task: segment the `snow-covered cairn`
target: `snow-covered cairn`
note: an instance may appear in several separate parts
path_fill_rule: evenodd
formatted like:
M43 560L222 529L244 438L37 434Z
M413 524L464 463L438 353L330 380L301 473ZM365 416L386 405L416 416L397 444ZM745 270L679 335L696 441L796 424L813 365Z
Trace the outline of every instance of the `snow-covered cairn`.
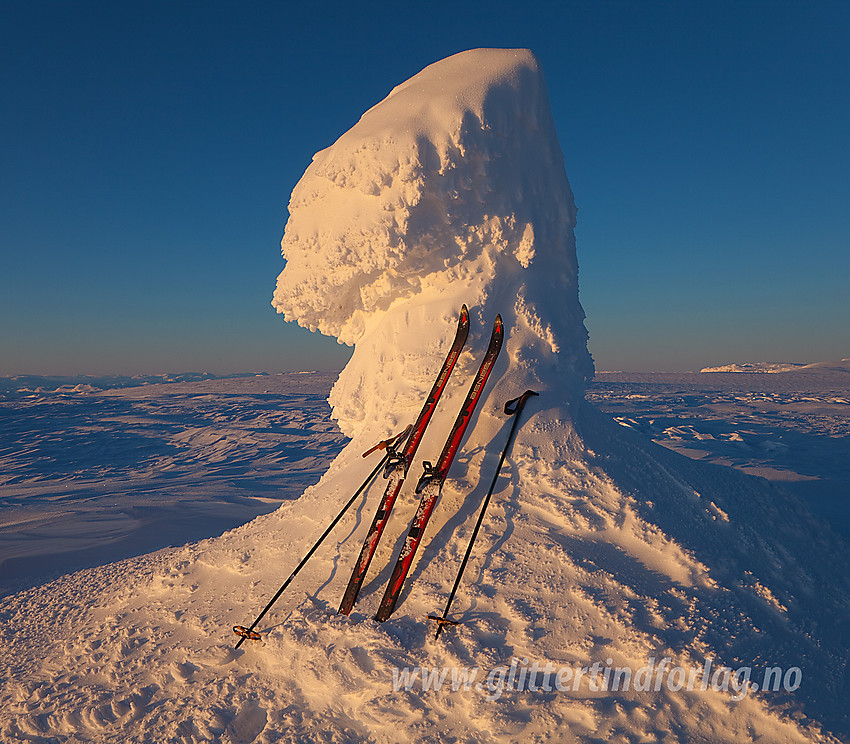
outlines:
M780 711L803 706L810 719L842 733L849 730L846 666L850 571L842 544L791 495L732 470L690 460L618 425L584 402L582 391L593 370L578 295L574 232L576 212L539 67L532 53L522 50L473 50L439 61L397 88L312 163L294 190L282 247L287 264L279 277L273 305L288 319L356 346L329 399L342 430L354 439L332 465L320 484L266 521L280 520L286 535L300 535L297 523L331 516L360 468L365 445L414 421L450 343L461 303L468 304L473 322L469 340L418 451L411 478L419 478L422 459L436 458L481 356L496 312L503 314L506 342L423 539L410 587L391 619L393 646L382 628L356 621L374 613L416 497L403 491L355 612L354 623L330 621L371 517L374 499L333 559L311 567L322 610L299 616L314 629L315 659L346 643L369 649L369 663L361 669L474 663L485 669L518 658L559 659L590 669L595 661L636 671L655 658L683 670L704 669L707 658L720 670L780 668L810 680L794 692L730 699L729 689L631 689L623 706L611 696L601 706L592 687L546 701L538 721L519 727L544 739L561 728L593 740L635 731L635 739L656 741L672 730L677 741L817 741ZM452 644L427 645L426 616L439 608L448 594L473 518L507 435L502 403L529 388L536 390L476 546L482 556L452 610L464 623L451 631ZM380 696L381 672L368 677L329 656L320 684L351 691L344 720L383 721L391 741L397 734ZM435 728L457 714L478 732L526 713L522 696L457 712L447 696L443 714L426 716ZM264 642L282 644L277 659L290 655L286 628ZM363 710L363 689L374 683L374 711Z
M292 195L282 249L287 265L279 276L273 304L287 318L356 348L330 399L343 432L353 436L374 425L393 426L388 414L418 409L444 354L461 303L471 309L473 328L457 377L473 370L496 312L502 313L508 333L502 362L494 377L508 383L503 396L516 395L526 388L557 389L559 396L579 395L593 371L578 293L574 229L576 209L565 171L542 73L533 54L527 50L477 49L435 63L395 89L329 148L317 153Z

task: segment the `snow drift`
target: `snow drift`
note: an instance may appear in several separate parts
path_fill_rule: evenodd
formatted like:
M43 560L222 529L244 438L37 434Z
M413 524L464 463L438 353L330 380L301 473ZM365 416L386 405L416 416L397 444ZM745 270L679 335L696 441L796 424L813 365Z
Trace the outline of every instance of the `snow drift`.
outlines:
M584 402L581 391L592 370L578 297L574 233L575 210L537 61L525 50L473 50L437 63L394 90L333 146L318 154L293 193L274 305L288 318L356 346L331 396L335 416L352 440L321 481L295 502L219 538L136 561L79 574L4 602L5 664L13 679L29 679L3 692L3 732L11 739L62 735L100 741L543 741L812 742L847 733L848 571L845 546L795 500L760 480L685 459L615 424ZM416 504L410 482L402 492L354 612L348 619L334 613L377 503L379 487L341 524L260 627L264 640L234 652L229 626L250 622L372 466L359 455L375 439L412 421L441 363L462 301L469 305L475 330L418 451L421 459L435 459L454 418L497 311L508 328L504 350L437 506L395 614L382 625L371 621ZM403 672L480 670L479 683L494 669L534 663L590 669L595 662L636 670L663 658L684 669L753 667L799 668L803 682L786 693L657 687L601 692L592 673L567 690L458 688L399 684ZM527 388L537 389L503 474L451 615L462 622L435 643L426 617L445 601L508 428L501 405Z

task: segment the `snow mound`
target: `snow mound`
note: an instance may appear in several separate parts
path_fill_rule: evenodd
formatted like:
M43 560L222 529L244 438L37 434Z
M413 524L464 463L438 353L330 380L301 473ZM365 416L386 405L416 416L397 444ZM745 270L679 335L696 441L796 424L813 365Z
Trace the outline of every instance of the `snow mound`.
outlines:
M842 359L838 361L828 361L809 364L803 367L801 371L810 372L830 372L845 373L850 372L850 359Z
M76 575L0 601L0 663L9 677L0 686L0 741L197 742L514 741L831 742L850 731L846 706L850 579L846 547L792 497L760 480L682 457L607 418L584 401L580 392L592 370L577 290L573 203L537 62L527 50L474 50L431 66L391 93L332 147L318 154L294 192L283 245L286 261L273 303L288 318L357 346L330 397L341 428L353 438L320 481L296 501L216 539ZM412 422L442 360L462 301L471 309L473 332L418 451L409 482L439 453L497 311L508 328L505 346L427 528L395 612L384 624L371 621L419 501L405 482L351 617L335 613L383 489L380 481L350 512L258 627L263 639L235 649L231 626L250 623L376 462L359 456L380 435ZM436 641L427 615L442 610L510 426L501 406L527 387L542 393L529 404L451 611L458 624ZM655 661L685 677L653 675L653 684L601 689L605 667L641 672ZM747 667L760 690L714 687L723 672ZM776 666L791 684L764 692L762 671ZM572 674L569 686L553 688L554 669ZM689 684L709 663L716 672Z
M502 313L508 332L505 348L509 350L511 379L516 389L560 387L567 396L579 392L593 372L578 294L574 233L576 207L565 172L541 70L529 50L477 49L435 63L395 89L331 146L318 153L293 191L282 247L286 265L279 277L272 305L288 319L357 347L330 400L342 431L353 436L369 425L390 428L386 410L415 411L439 366L460 304L468 304L474 325L470 340L480 346L496 313ZM470 355L461 359L460 369L470 371L474 363Z

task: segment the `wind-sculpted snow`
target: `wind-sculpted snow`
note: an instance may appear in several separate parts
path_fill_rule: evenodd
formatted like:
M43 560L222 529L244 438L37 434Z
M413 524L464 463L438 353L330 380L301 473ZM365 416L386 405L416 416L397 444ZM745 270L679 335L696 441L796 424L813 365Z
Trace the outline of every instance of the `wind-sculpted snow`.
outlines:
M451 616L461 622L435 643L426 615L439 610L449 591L498 452L478 447L468 451L461 478L450 479L412 574L413 580L393 617L382 625L371 622L399 542L379 548L377 564L350 619L334 613L378 496L377 489L348 516L259 628L264 638L235 652L231 625L249 621L289 572L371 466L356 453L344 454L299 500L217 539L75 574L0 602L3 641L0 659L7 676L0 688L0 740L99 742L443 741L452 736L473 742L634 740L684 742L834 742L821 726L845 732L841 691L846 649L846 561L839 553L824 561L838 543L799 504L732 470L685 460L616 425L591 408L573 408L578 437L566 442L555 414L531 409L498 489ZM606 692L584 680L574 688L499 689L494 672L518 664L580 669L596 662L638 670L665 658L684 670L701 670L709 657L715 668L752 666L757 680L766 666L801 667L803 684L793 695L783 691L737 695L734 691L650 689ZM415 508L409 497L393 520L397 539ZM452 688L453 675L477 673L472 686ZM410 687L398 686L404 672L420 675ZM446 669L442 686L433 680Z
M353 437L317 483L275 511L214 539L74 574L0 601L0 665L8 674L0 689L0 741L137 742L666 742L715 744L833 742L849 734L847 660L850 656L850 573L846 545L791 495L761 479L683 456L652 442L641 426L623 426L585 401L582 394L591 366L577 293L573 206L539 70L530 52L476 49L432 66L396 90L315 161L296 188L283 245L287 261L274 300L287 317L357 345L329 400L344 433ZM447 350L462 301L470 306L473 332L422 441L352 615L335 613L385 484L380 480L355 504L258 627L262 639L234 648L233 624L250 624L379 459L361 456L376 440L412 422ZM427 528L396 610L384 624L372 620L418 503L412 489L425 460L436 461L481 355L496 311L506 320L506 342ZM541 393L529 403L450 613L457 622L436 641L427 615L443 608L510 426L502 407L529 387ZM634 674L634 685L612 687L606 675L616 668ZM758 384L791 379L774 375L736 375ZM699 375L727 385L729 374Z
M0 471L0 596L18 587L68 571L214 535L278 507L281 501L298 497L305 487L318 479L343 446L345 440L330 420L326 398L333 376L326 374L283 374L209 379L213 376L171 376L172 381L101 378L50 380L39 378L0 380Z
M846 539L850 537L850 512L846 507L850 484L850 370L842 370L834 364L809 365L798 371L770 374L634 374L600 373L588 391L588 397L622 426L636 430L659 444L696 459L732 467L766 479L799 496Z
M526 50L473 50L436 63L396 88L329 148L318 153L293 192L282 248L287 265L278 278L273 304L288 319L357 347L330 400L343 431L350 435L386 419L387 412L416 408L441 360L440 347L462 302L468 304L473 316L472 340L485 340L495 313L501 313L508 329L509 371L516 386L554 387L567 397L579 391L592 372L578 292L574 228L576 211L550 111L543 76L533 55ZM473 363L468 355L461 360L463 370L471 371Z

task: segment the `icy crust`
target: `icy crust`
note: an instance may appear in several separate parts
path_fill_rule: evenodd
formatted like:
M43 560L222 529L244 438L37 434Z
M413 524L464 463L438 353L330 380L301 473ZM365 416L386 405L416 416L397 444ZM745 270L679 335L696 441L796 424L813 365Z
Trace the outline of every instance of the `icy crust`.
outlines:
M293 192L282 248L287 264L278 279L273 304L285 318L358 347L330 402L343 432L352 436L383 417L374 402L393 403L395 410L421 400L444 355L440 342L451 337L459 306L466 302L473 314L471 341L483 346L497 311L505 318L515 384L557 385L568 393L580 390L593 371L578 293L574 227L576 210L552 119L543 76L531 51L480 49L459 54L430 66L397 88L330 147L317 154ZM394 387L388 380L418 375L424 364L423 379ZM524 367L527 359L543 361L532 374ZM472 370L473 363L465 357L461 369Z

